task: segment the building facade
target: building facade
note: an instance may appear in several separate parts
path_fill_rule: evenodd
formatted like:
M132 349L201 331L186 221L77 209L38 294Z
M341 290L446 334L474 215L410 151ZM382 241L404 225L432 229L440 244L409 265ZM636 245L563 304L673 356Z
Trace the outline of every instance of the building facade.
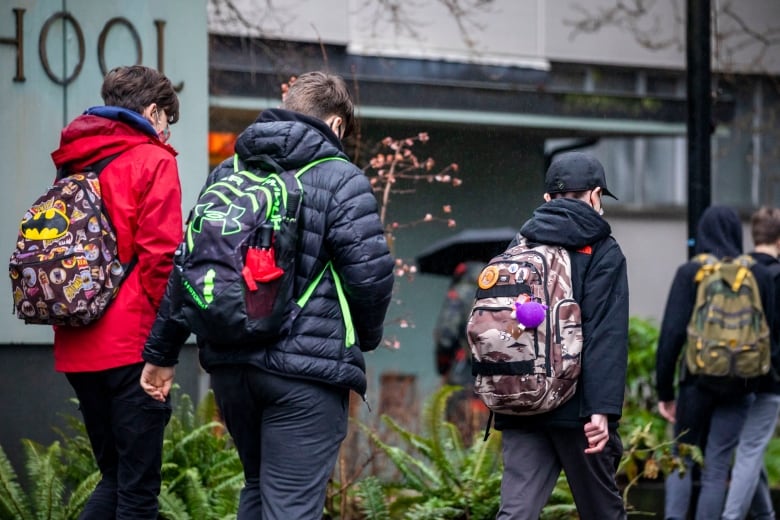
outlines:
M170 141L177 148L184 195L182 212L188 212L210 167L231 153L231 140L264 109L279 106L281 84L305 70L324 69L343 75L358 101L359 133L345 147L354 161L372 175L370 161L387 135L397 139L427 133L429 141L414 145L418 159L457 165L458 186L413 178L392 195L385 209L385 224L394 231L393 252L399 260L413 266L415 256L432 242L466 228L520 226L541 200L543 173L555 151L576 147L593 150L606 166L609 188L620 200L606 202L606 216L628 259L632 315L659 320L675 267L687 257L686 41L684 3L672 0L621 2L602 0L552 2L541 0L471 0L416 2L380 2L376 0L199 0L139 1L129 2L0 0L0 125L4 130L0 146L10 184L0 194L7 218L0 229L0 242L13 246L19 218L54 174L48 154L56 148L60 128L86 107L100 103L99 88L104 72L117 64L142 63L160 68L181 86L182 115ZM777 157L780 57L776 44L760 35L775 33L780 25L780 4L775 0L720 1L713 15L713 66L712 202L734 206L746 217L762 204L780 205L780 162ZM35 430L34 439L44 443L54 435L39 425L53 423L69 388L52 369L50 329L25 325L8 313L0 316L0 390L11 396L20 383L53 390L0 408L0 442L4 447ZM420 273L398 278L397 305L391 306L387 327L388 346L369 356L370 402L381 401L379 380L390 374L413 375L423 394L437 385L431 331L449 279ZM191 349L178 373L188 387L201 394L207 385Z

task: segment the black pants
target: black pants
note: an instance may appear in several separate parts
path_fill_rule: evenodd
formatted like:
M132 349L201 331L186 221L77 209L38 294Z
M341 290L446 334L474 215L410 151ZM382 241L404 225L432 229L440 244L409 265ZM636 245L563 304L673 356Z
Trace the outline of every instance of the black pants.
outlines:
M321 520L327 484L337 460L340 445L347 433L349 390L311 381L278 376L247 365L232 365L211 368L211 380L217 403L229 431L235 442L244 471L246 483L241 492L238 516L238 520Z
M102 476L101 480L90 497L80 518L84 520L129 520L156 519L158 515L158 499L161 483L162 446L164 431L171 414L171 404L158 402L147 395L139 384L143 363L97 372L67 373L66 377L75 391L95 457Z

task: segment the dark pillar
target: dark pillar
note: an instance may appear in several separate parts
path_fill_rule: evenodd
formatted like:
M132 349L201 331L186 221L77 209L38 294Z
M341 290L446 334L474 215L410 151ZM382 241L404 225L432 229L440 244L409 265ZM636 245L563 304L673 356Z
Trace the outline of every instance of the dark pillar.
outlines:
M711 135L712 131L711 108L712 99L711 95L710 0L687 0L687 30L686 34L687 80L687 100L688 104L687 127L688 177L688 255L693 257L695 244L696 229L701 213L711 204Z

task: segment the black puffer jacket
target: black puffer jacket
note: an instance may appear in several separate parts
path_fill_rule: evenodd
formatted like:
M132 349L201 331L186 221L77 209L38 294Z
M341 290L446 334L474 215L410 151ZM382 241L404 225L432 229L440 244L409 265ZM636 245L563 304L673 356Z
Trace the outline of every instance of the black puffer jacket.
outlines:
M701 265L695 261L688 261L678 268L673 279L667 300L660 332L656 358L656 386L659 400L663 402L673 401L675 397L675 376L679 365L684 368L678 375L684 385L697 382L697 377L691 375L684 369L685 363L680 363L680 356L687 339L687 327L695 304L697 287L695 276ZM726 207L712 206L704 211L697 227L695 253L710 253L719 258L729 257L734 258L742 253L742 226L738 216L734 210ZM756 279L761 295L762 304L765 309L774 309L774 297L773 282L770 274L765 267L757 263L751 269ZM774 324L774 313L768 313L767 319L771 331ZM726 391L726 386L721 383L722 389Z
M332 275L326 272L311 298L292 323L290 334L273 344L258 345L256 349L216 350L199 340L200 363L207 370L219 364L250 364L279 374L315 380L349 388L364 396L366 389L365 364L361 351L374 350L381 341L385 314L389 305L393 283L393 263L377 212L377 204L368 180L360 169L344 161L327 161L312 168L301 177L304 193L301 212L302 234L296 269L296 294L300 295L330 260L338 273L348 301L357 343L347 347L345 324ZM280 171L297 169L317 159L335 156L346 157L337 138L322 121L286 110L267 110L240 135L236 144L236 153L249 168ZM181 346L190 334L186 324L170 303L181 285L169 282L167 292L143 354L144 360L159 366L170 366L176 363ZM205 185L209 185L229 167L226 162L211 173Z
M531 241L562 246L569 250L572 258L572 280L574 287L574 296L580 305L582 313L584 343L582 353L582 371L575 395L559 408L546 413L528 416L496 415L495 429L565 427L580 427L594 414L607 414L613 426L621 415L624 396L628 349L628 287L626 259L611 232L609 224L585 202L569 198L559 198L543 204L523 226L520 232Z

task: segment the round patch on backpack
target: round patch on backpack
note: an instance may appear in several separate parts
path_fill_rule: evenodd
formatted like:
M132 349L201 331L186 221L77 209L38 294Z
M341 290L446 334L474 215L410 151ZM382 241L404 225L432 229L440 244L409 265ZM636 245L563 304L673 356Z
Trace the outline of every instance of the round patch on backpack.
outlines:
M482 272L479 277L478 282L478 286L482 289L488 289L494 286L497 282L499 278L499 271L498 267L494 266L487 266Z

